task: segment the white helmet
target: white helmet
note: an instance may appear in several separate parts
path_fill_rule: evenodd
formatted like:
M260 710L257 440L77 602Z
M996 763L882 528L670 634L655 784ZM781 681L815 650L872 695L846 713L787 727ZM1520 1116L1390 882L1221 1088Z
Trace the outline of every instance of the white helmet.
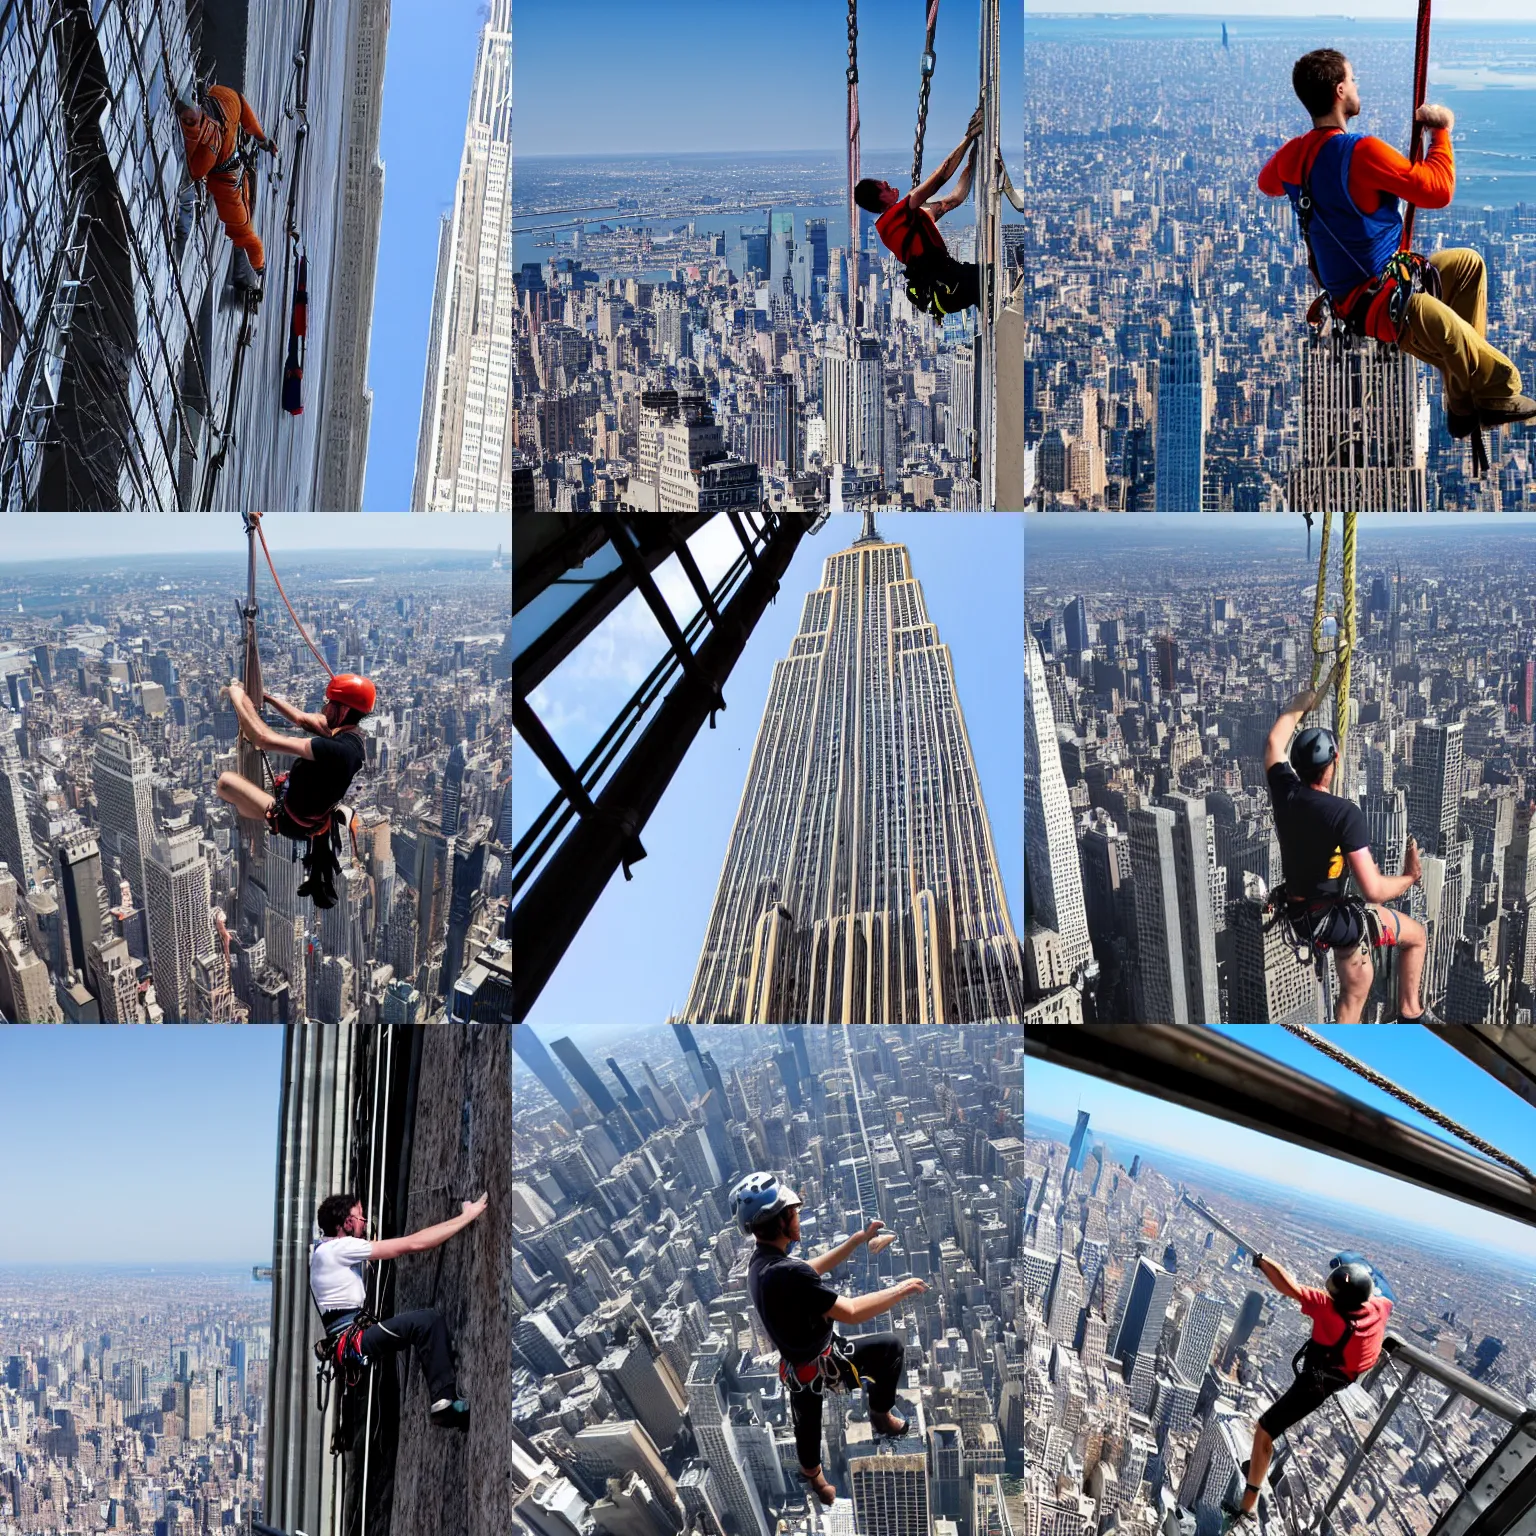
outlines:
M746 1176L733 1187L729 1194L730 1209L741 1231L750 1235L753 1227L789 1208L801 1206L803 1202L797 1192L775 1174L766 1172L756 1172Z

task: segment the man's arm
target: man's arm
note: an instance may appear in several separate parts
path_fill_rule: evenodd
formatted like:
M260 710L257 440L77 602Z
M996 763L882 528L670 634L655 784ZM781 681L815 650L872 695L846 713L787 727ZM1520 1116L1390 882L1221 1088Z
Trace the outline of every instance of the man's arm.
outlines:
M311 738L297 738L279 734L266 725L252 704L242 685L233 681L229 688L230 699L239 719L241 732L244 737L262 751L314 760Z
M323 714L302 712L281 696L267 691L264 701L275 709L292 723L313 734L327 736L331 734Z
M1366 901L1378 904L1389 902L1399 897L1417 883L1423 873L1417 843L1410 837L1405 852L1403 873L1395 876L1384 875L1379 869L1369 848L1350 851L1346 856L1353 876L1358 887Z
M1285 196L1285 188L1278 163L1285 150L1276 151L1261 169L1257 183L1259 191L1269 197Z
M1299 1301L1303 1299L1303 1294L1297 1280L1278 1262L1258 1254L1254 1259L1255 1265L1278 1291L1292 1299Z
M1337 657L1319 687L1301 691L1285 706L1267 738L1264 765L1266 770L1287 759L1290 742L1302 717L1316 708L1332 687L1338 664Z
M1434 209L1446 207L1453 201L1455 186L1455 165L1448 122L1431 128L1430 143L1424 159L1415 165L1384 140L1371 136L1362 137L1356 147L1350 170L1350 196L1360 207L1374 209L1373 195L1386 194L1399 197L1421 208ZM1449 109L1427 106L1421 108L1420 121L1431 122L1422 115L1443 113L1450 119Z
M828 1309L826 1315L836 1321L851 1324L859 1324L890 1311L908 1296L927 1292L926 1283L919 1279L909 1279L886 1289L855 1298L841 1297Z
M895 1240L894 1234L882 1232L883 1223L877 1220L870 1222L864 1230L851 1236L832 1250L805 1260L818 1274L825 1274L843 1263L862 1245L869 1244L873 1253L878 1253Z
M371 1260L386 1260L439 1247L478 1218L486 1208L487 1195L483 1194L476 1202L463 1201L460 1215L403 1237L372 1242L369 1256Z
M980 145L973 143L958 181L950 193L925 205L929 213L936 219L943 217L946 213L963 204L969 197Z
M980 107L971 118L965 137L935 170L908 194L907 203L914 209L923 207L958 170L973 141L980 136L982 129Z

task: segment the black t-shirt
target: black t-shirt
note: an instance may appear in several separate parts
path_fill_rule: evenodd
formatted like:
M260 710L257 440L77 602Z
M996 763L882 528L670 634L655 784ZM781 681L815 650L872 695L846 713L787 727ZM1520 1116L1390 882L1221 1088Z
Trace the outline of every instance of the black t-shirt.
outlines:
M768 1334L784 1359L796 1366L818 1358L831 1340L834 1326L826 1313L840 1296L806 1261L780 1253L777 1249L758 1242L748 1268L748 1291Z
M1347 854L1370 847L1365 816L1354 802L1303 783L1288 762L1278 763L1268 769L1267 777L1287 890L1293 899L1316 901L1343 894L1348 871Z
M366 753L360 734L354 730L348 730L332 737L312 737L313 762L301 757L293 761L284 802L293 814L300 817L316 816L332 808L344 798L354 777L364 764Z

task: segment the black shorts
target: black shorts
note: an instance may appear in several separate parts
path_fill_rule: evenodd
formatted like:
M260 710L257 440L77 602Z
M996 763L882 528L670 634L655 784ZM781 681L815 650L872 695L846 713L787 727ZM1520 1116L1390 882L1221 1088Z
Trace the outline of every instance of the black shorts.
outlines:
M1259 1419L1258 1424L1273 1441L1350 1383L1348 1378L1309 1371L1298 1375L1292 1385Z
M1350 902L1341 903L1302 919L1303 924L1310 922L1311 941L1317 949L1350 950L1361 947L1366 937L1366 930L1358 908ZM1381 916L1391 920L1379 922L1371 936L1372 948L1391 948L1396 945L1400 922L1399 915L1389 909L1381 909Z
M961 263L945 252L936 252L914 258L906 267L908 295L915 306L939 318L980 304L979 271L976 263Z
M308 842L330 830L331 814L327 813L318 826L307 827L295 820L286 805L286 784L279 786L279 791L273 805L266 813L267 826L273 834L299 842Z

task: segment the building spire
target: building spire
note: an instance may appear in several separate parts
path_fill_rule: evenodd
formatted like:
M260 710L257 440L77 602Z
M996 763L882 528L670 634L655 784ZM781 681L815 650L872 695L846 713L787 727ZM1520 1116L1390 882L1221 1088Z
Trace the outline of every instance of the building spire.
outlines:
M872 508L867 508L863 515L863 526L860 537L856 542L882 542L876 526L875 513Z

